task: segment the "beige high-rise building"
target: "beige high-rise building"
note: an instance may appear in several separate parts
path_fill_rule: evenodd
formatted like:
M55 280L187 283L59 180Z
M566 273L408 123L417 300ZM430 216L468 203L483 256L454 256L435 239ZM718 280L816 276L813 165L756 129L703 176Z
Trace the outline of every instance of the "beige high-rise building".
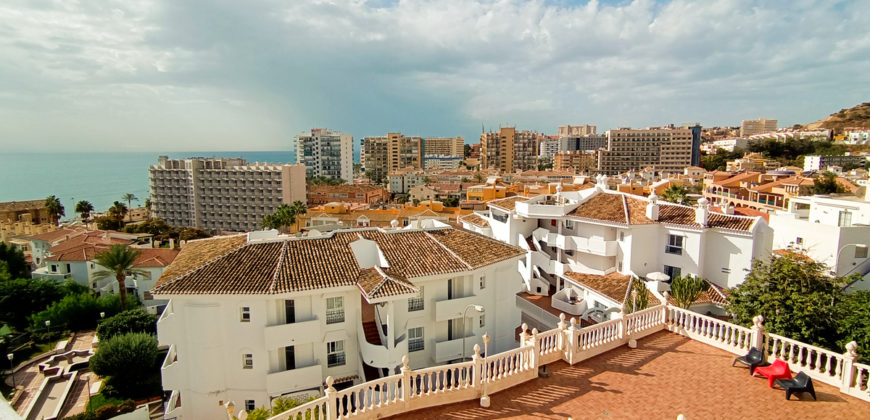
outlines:
M499 131L481 134L480 149L481 169L494 168L506 173L536 169L538 150L538 134L530 131L524 131L518 132L515 127L501 127Z
M559 152L554 154L554 163L553 167L554 171L568 171L576 174L589 171L593 171L597 169L597 153L593 151L585 151L579 150L577 151L571 151Z
M778 120L762 118L755 120L743 120L741 124L741 137L748 137L753 135L776 131Z
M597 133L597 126L593 125L582 125L576 126L568 125L558 126L558 137L572 137L594 135Z
M303 164L276 164L262 163L248 164L244 159L236 158L207 159L201 158L171 160L161 155L157 165L150 166L150 176L152 215L174 226L196 227L211 231L249 231L259 229L263 217L274 212L281 204L290 204L296 201L306 202L306 170Z
M384 179L390 174L400 169L408 168L423 169L423 141L421 137L409 137L399 133L388 133L386 137L367 137L363 139L362 146L365 152L364 170L374 179Z
M464 157L464 139L460 136L453 138L440 138L432 137L424 139L424 155L455 156Z
M617 174L632 170L636 170L651 167L658 171L674 171L681 172L686 166L692 166L693 132L690 128L667 128L656 127L652 128L640 129L621 128L617 130L608 130L606 133L608 141L607 149L598 150L598 170L608 174Z

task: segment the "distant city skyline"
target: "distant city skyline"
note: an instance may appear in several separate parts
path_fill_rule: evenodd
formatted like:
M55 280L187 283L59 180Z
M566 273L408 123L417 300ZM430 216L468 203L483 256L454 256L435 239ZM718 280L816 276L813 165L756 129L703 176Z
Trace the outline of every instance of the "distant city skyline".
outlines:
M12 0L0 8L0 151L89 151L292 150L296 134L315 128L328 128L353 135L357 154L359 138L395 132L422 137L464 137L467 144L478 142L482 125L488 131L505 124L555 135L558 125L594 124L600 132L624 126L640 127L699 122L705 126L739 126L742 119L777 118L780 127L809 123L870 99L870 39L864 29L870 1L775 1L723 0L714 2L666 1L539 1L499 0L276 2L207 1L177 2L158 0L64 4Z

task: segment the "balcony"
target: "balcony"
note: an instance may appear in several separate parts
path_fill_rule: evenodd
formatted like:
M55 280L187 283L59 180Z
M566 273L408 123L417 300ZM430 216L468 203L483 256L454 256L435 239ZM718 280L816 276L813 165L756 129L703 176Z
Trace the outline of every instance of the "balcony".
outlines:
M435 304L435 321L438 322L462 317L467 306L473 304L477 301L477 297L473 295L465 297L437 301Z
M561 204L557 202L555 194L554 195L541 196L530 199L524 202L520 201L516 202L515 207L517 213L523 216L528 217L551 218L562 217L576 208L579 204L564 202Z
M50 271L49 267L45 266L47 267L42 267L32 272L32 277L48 279L51 279L59 282L63 282L68 279L72 278L72 275L68 273L54 272Z
M602 256L617 256L617 241L611 240L605 240L600 237L587 237L562 235L550 232L547 236L547 245L557 247L565 250L569 250L587 253Z
M371 366L378 368L387 368L391 369L402 364L401 360L402 356L408 354L408 339L404 336L399 338L394 347L391 349L384 345L372 344L367 341L363 328L357 328L358 344L360 348L360 352L363 362Z
M323 382L323 376L322 367L316 359L311 365L288 370L270 373L266 375L266 390L269 395L279 395L296 391L320 387Z
M161 367L161 375L162 385L164 389L180 389L185 388L182 383L184 376L180 364L177 359L176 345L172 344Z
M168 346L180 342L182 335L182 325L178 325L179 323L173 312L173 302L170 300L157 322L158 346Z
M267 350L294 345L298 345L315 341L316 337L309 332L314 331L318 331L320 323L316 316L311 319L292 323L270 325L265 328L265 343Z
M475 344L479 344L480 338L470 333L465 337L465 353L462 352L463 338L458 338L451 340L446 340L435 343L435 362L440 363L460 359L464 356L469 359L473 353L473 348Z
M181 418L182 412L181 407L182 407L181 403L180 392L177 390L172 390L170 397L166 405L164 416L165 419L174 419Z

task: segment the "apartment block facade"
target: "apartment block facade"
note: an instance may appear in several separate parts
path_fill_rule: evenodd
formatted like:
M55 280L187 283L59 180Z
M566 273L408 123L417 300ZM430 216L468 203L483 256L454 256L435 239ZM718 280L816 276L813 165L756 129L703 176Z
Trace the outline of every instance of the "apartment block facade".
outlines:
M870 159L870 155L809 155L805 157L804 164L804 171L824 171L830 166L838 166L842 167L848 165L864 166Z
M579 150L575 151L569 151L559 152L554 155L553 171L568 171L577 174L597 170L597 154L593 151L584 151Z
M751 120L744 120L741 122L740 133L740 137L747 137L759 134L776 131L778 120L762 118L761 119Z
M302 165L256 163L251 165L241 158L224 158L216 159L198 158L171 160L162 155L157 164L150 167L150 178L152 213L155 218L159 218L174 226L196 227L212 231L247 231L259 229L262 218L266 215L272 213L282 204L289 204L295 201L306 202L306 167Z
M517 131L515 127L501 127L498 132L482 133L480 140L480 153L481 169L496 169L505 173L511 173L518 170L522 171L536 169L537 163L539 134L529 131Z
M365 137L361 142L365 152L364 171L373 178L384 179L390 174L402 169L408 168L423 169L423 141L421 137L411 137L398 133L389 133L384 137Z
M232 401L247 408L269 406L272 399L285 395L320 395L327 375L334 378L336 390L393 374L405 355L415 369L467 358L484 333L492 337L488 348L494 352L516 347L515 330L521 321L513 301L522 284L516 265L525 251L478 235L446 227L419 229L351 229L313 237L285 237L273 232L261 232L189 242L152 291L155 296L171 300L157 323L159 343L170 348L161 370L163 389L171 394L164 417L182 419L217 418L227 413L218 401Z
M575 137L595 135L597 132L597 126L593 125L580 125L576 126L568 125L558 126L558 137Z
M699 132L697 143L693 129L689 128L653 127L655 128L637 129L623 128L606 131L608 142L606 149L599 150L598 161L598 170L607 174L616 174L651 167L659 171L681 172L685 167L693 165L693 155L696 154L695 148L700 147Z
M434 155L464 157L464 140L462 136L444 138L438 137L429 137L424 139L424 155Z
M306 175L316 177L324 177L344 180L346 182L353 182L353 137L349 134L340 133L327 129L316 128L296 136L296 156L298 164L304 164L306 168Z
M559 137L559 151L581 151L594 150L607 147L607 135L588 134L590 135L576 136L563 136Z

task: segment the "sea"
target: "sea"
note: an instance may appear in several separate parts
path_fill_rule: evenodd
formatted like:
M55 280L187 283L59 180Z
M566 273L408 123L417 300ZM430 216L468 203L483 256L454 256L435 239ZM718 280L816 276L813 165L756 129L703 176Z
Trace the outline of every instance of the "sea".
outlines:
M249 162L296 163L295 151L217 151L195 152L102 152L32 153L16 153L0 152L0 202L43 199L50 195L57 196L65 208L66 218L75 217L74 206L80 200L90 201L97 212L106 210L116 201L122 201L122 196L127 193L133 193L139 200L132 203L133 207L143 206L145 199L149 197L149 166L156 165L160 155L165 155L172 159L197 157L218 158L242 158Z

